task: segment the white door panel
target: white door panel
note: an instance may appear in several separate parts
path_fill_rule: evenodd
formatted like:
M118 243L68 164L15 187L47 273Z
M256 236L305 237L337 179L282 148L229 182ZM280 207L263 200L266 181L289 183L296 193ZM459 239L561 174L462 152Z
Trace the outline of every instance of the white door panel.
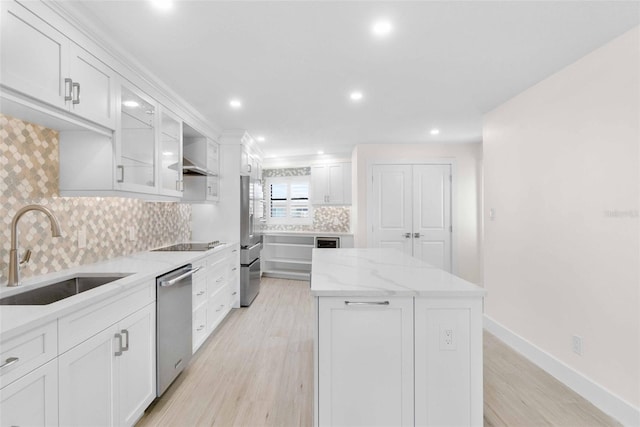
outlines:
M413 165L413 181L414 185L413 198L413 256L451 273L451 165Z
M373 247L389 247L392 243L408 255L412 254L411 241L410 234L412 229L411 192L411 166L405 165L378 165L373 167L373 212L374 238Z

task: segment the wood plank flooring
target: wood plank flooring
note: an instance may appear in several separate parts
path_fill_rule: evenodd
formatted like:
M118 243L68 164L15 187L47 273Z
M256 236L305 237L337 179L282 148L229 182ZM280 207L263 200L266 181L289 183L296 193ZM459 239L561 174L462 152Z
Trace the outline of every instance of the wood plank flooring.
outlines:
M224 322L196 354L189 366L163 396L154 403L139 422L138 426L275 426L281 427L313 426L313 302L307 282L268 278L263 278L260 293L250 308L233 310ZM616 422L546 373L513 351L492 335L484 333L484 404L485 426L618 426Z

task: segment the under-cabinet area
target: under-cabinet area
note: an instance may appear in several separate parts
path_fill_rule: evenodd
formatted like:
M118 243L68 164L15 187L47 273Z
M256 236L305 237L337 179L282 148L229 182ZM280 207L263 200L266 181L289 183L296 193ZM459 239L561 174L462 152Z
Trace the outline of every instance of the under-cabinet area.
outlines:
M264 276L302 280L309 280L311 271L312 257L312 250L318 246L319 242L330 241L338 247L353 248L353 235L345 233L323 233L319 232L309 233L294 232L288 233L275 233L267 232L263 237L262 271Z

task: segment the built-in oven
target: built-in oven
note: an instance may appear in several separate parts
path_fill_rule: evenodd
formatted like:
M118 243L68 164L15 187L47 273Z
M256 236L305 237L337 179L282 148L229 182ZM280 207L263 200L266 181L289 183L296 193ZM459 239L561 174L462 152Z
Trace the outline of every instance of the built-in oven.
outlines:
M316 248L340 248L340 237L316 237Z

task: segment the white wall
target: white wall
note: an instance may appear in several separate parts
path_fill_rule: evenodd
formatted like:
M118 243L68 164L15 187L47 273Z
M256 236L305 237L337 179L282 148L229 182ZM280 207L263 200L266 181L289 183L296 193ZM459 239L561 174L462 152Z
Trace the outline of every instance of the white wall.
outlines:
M482 146L478 143L472 144L444 144L363 144L355 147L352 157L353 193L352 222L356 247L367 247L367 186L370 181L371 165L402 162L406 164L426 162L436 159L451 159L455 163L453 192L453 201L456 211L453 218L455 255L457 262L457 275L476 284L481 284L480 249L480 228L479 211Z
M636 28L522 93L486 115L483 134L484 183L484 284L488 292L485 302L485 312L491 318L637 408L640 404L640 232L638 215L640 184L639 166L640 116L640 31ZM583 356L572 353L572 334L583 338ZM488 218L490 208L495 209L495 221ZM620 216L609 216L608 211L621 211Z

